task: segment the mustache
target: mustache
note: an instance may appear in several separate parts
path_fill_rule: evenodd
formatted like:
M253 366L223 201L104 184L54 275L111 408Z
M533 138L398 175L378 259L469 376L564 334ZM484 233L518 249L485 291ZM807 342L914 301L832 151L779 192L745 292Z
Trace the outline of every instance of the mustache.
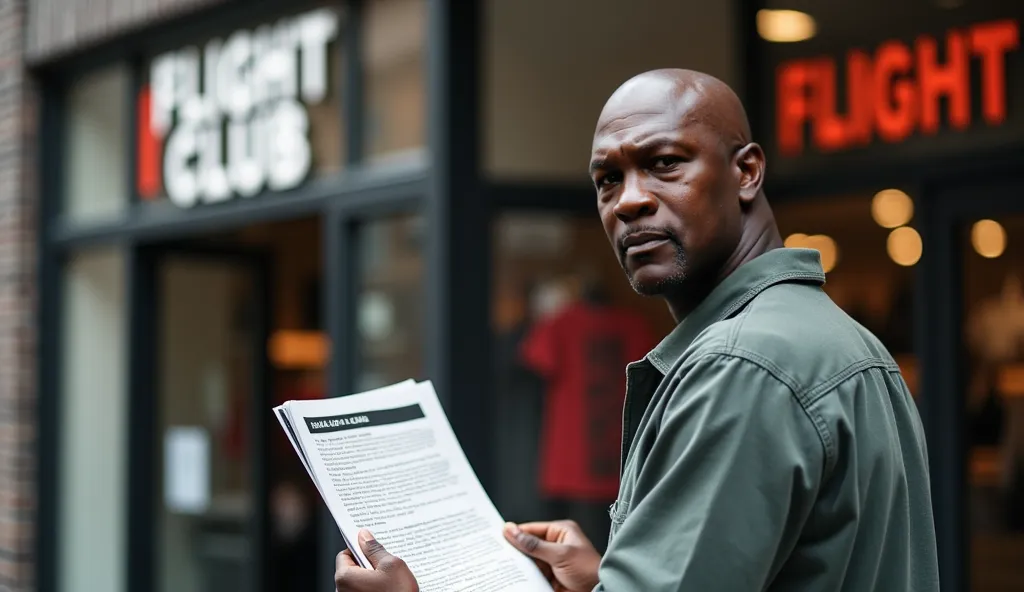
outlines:
M620 255L625 255L626 250L625 241L632 236L641 233L655 233L663 235L669 240L678 245L680 244L678 237L674 231L666 227L661 227L650 225L637 225L628 227L616 240L616 246Z

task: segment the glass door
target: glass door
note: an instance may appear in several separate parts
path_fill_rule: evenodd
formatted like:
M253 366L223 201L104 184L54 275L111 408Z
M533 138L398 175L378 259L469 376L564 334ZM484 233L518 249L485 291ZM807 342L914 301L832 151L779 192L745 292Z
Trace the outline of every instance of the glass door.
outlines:
M933 205L937 213L924 241L925 256L930 260L920 286L926 293L922 300L929 303L920 329L931 344L940 344L925 368L936 399L924 401L930 416L931 467L945 589L990 592L1024 590L1024 473L1024 208L1017 200L1024 188L1023 182L1006 182L947 189Z
M972 592L995 592L1024 589L1024 570L1019 569L1024 560L1024 283L1024 213L1002 214L980 212L960 219L958 231L963 268L962 286L963 392L965 431L967 496L970 542L970 579Z
M266 478L263 459L270 413L266 392L267 295L264 265L255 257L203 251L166 251L156 259L156 369L154 386L157 496L154 515L156 590L163 592L213 592L223 590L260 590L265 577L262 558L265 541Z

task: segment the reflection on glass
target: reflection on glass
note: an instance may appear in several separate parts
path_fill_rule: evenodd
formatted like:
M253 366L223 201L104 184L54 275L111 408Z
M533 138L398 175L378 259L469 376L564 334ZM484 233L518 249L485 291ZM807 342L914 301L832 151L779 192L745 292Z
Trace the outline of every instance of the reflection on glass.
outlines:
M254 368L252 341L256 311L247 306L256 287L246 269L222 262L172 258L160 269L160 310L159 410L160 488L158 540L159 591L174 592L181 590L247 589L253 572L249 531L252 517L251 442L243 435L250 416Z
M60 567L58 571L61 590L82 589L82 582L88 582L91 589L118 592L125 591L126 509L127 403L125 329L126 321L124 261L121 251L106 248L72 254L65 269L62 327L61 386L59 545Z
M343 70L340 64L344 64L343 53L339 46L331 45L328 50L326 70L329 74L328 92L324 100L306 106L309 119L309 138L312 161L311 167L313 176L327 176L342 170L346 157L345 149L346 143L343 139L347 133L343 113L341 94L335 76L343 75Z
M422 378L424 374L423 350L423 234L422 221L419 216L404 216L368 222L360 228L358 241L359 271L357 306L358 361L355 388L360 391L390 384L409 378Z
M365 30L363 40L366 94L366 153L372 162L386 162L421 159L425 138L425 113L426 107L425 78L426 2L422 0L370 0L365 7Z
M982 592L1024 589L1024 572L1019 568L1024 557L1024 286L1024 242L1024 216L996 220L979 220L964 229L964 333L968 356L968 391L966 395L966 419L970 450L968 466L972 544L971 564L972 590Z
M74 83L67 97L65 152L64 197L64 212L76 221L99 221L118 216L126 208L128 191L126 171L127 153L125 142L125 114L127 110L128 74L124 67L118 66L89 74Z

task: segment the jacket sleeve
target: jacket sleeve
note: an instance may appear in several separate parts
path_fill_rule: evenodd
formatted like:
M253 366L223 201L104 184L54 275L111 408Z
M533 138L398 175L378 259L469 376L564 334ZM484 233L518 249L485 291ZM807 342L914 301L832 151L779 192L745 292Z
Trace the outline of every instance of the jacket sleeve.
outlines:
M764 590L797 541L802 525L812 509L825 464L825 446L812 420L787 384L751 360L726 354L707 355L675 375L656 438L641 466L632 495L618 503L629 504L623 524L613 526L615 533L602 562L595 592L727 590L737 592Z

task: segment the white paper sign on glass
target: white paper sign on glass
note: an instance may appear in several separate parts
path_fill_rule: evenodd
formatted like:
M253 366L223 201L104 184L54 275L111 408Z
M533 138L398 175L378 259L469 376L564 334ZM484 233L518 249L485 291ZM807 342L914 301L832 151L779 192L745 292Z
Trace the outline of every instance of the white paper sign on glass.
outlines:
M202 427L186 426L176 426L168 429L165 435L164 482L164 491L165 505L169 511L184 514L202 514L208 509L210 502L210 442L208 433Z

